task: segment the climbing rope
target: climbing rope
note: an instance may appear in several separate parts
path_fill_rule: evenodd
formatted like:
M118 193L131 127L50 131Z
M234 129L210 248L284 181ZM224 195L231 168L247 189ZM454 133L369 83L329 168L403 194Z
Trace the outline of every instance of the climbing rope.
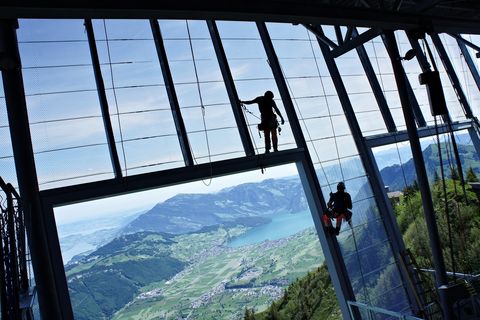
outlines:
M312 40L310 32L306 30L310 46L314 60L319 79L321 83L328 114L332 130L335 148L336 153L341 174L343 182L345 178L342 165L340 161L340 156L338 148L337 140L337 136L335 132L335 127L333 123L330 107L328 100L325 94L325 88L314 48L313 47ZM359 253L355 232L350 218L348 222L350 228L355 249L355 253L358 262L361 280L366 300L371 302L367 289L366 283L363 270L362 265L360 258ZM318 153L302 114L292 90L289 85L287 77L284 75L286 81L290 91L292 92L292 96L293 100L302 120L307 131L307 134L312 144L314 151L322 170L331 193L332 191L332 187L328 180L327 174L326 174ZM283 75L283 69L282 72Z
M257 166L261 168L261 172L263 175L266 170L263 164L262 160L263 154L259 153L259 149L255 141L255 139L253 139L253 135L249 121L247 115L246 116L247 113L251 115L259 120L262 120L258 116L253 113L246 107L244 103L240 103L246 122L248 130L253 142L255 151L258 156L257 159ZM260 131L259 129L258 132L261 139Z
M188 20L185 20L188 37L189 42L190 52L192 56L192 60L193 64L197 90L198 92L202 114L203 129L205 135L205 139L208 153L209 164L210 168L210 177L207 183L202 178L202 183L206 186L210 186L212 181L213 173L213 169L211 161L211 153L208 135L206 123L206 112L205 107L203 101L198 73L195 55L194 53L191 35ZM198 164L197 160L194 155L193 151L190 147L192 157L196 164Z
M438 127L437 118L438 117L434 116L435 126L435 130L437 142L438 155L440 163L440 170L441 174L442 186L444 197L445 214L447 223L447 228L449 240L450 252L451 257L454 281L456 281L456 268L455 259L453 251L453 245L451 227L450 213L448 205L448 198L445 178L444 174L443 159L441 148L440 137ZM450 164L450 158L449 161ZM455 186L455 181L454 184Z
M114 98L117 115L117 120L119 129L121 146L122 146L122 154L124 162L125 168L125 176L128 176L128 169L124 144L123 134L122 127L120 119L120 115L117 96L116 93L116 88L115 84L114 79L110 49L108 34L106 25L106 21L107 20L103 19L103 24L105 35L106 46L107 48L108 62L110 74L112 85L112 90Z

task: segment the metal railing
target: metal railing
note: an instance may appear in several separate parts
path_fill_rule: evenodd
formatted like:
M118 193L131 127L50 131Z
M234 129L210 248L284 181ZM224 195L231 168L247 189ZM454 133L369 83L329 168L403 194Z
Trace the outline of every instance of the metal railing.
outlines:
M32 308L32 303L34 299L35 289L30 280L32 277L29 267L30 263L24 217L20 204L20 197L12 185L6 183L0 177L0 275L1 319L10 320L22 319L23 320L29 320L33 319Z
M372 306L362 303L354 301L347 301L351 317L353 319L357 320L354 314L360 314L362 319L372 320L387 319L417 320L421 320L423 319L410 315L408 315L378 307ZM354 312L355 308L356 308L358 312Z

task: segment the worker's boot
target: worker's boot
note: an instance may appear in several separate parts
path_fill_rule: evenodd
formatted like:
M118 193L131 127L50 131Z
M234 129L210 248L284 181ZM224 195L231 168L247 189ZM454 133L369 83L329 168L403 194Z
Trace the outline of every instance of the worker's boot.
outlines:
M338 225L335 229L335 235L337 235L338 236L340 231L340 227Z

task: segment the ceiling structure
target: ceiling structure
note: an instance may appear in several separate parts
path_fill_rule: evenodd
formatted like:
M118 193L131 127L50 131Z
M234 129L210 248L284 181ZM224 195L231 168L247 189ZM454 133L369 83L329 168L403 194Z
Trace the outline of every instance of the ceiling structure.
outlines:
M100 3L92 1L71 1L67 3L56 1L40 3L33 1L12 1L0 3L0 18L123 18L132 19L149 18L277 21L309 25L328 24L371 27L378 29L414 29L423 28L437 32L462 33L480 33L480 2L469 0L464 1L440 0L406 1L398 0L300 0L269 1L235 0L219 4L215 1L207 0L201 2L189 0L165 3L153 3L142 0L133 2L115 2L108 0ZM258 166L258 155L251 158L245 157L207 165L197 165L170 171L149 173L142 175L122 177L121 171L116 180L108 180L45 191L37 194L37 188L30 193L35 212L44 212L34 216L47 226L34 227L36 239L43 240L31 251L37 254L34 259L42 276L36 278L43 286L39 296L43 297L43 312L62 314L64 319L73 318L68 293L53 216L53 207L58 204L77 202L115 194L127 193L187 181L249 170ZM318 218L325 209L320 186L299 125L296 121L293 129L295 137L301 137L298 149L282 151L278 154L267 156L261 160L271 166L286 163L297 163L305 184L311 207L315 209L314 217ZM358 124L354 124L358 134L354 134L358 145L365 143L360 155L367 164L366 175L378 180L372 182L376 198L390 229L382 232L395 234L394 219L383 196L383 190L374 165ZM276 62L274 78L289 111L294 109L288 88L282 74L280 64L276 61L274 48L263 23L258 23L259 30L264 30L262 40L270 61ZM329 64L330 74L335 73L336 86L348 110L348 117L352 123L356 120L343 83L334 59L345 52L334 49L330 52L324 48ZM343 261L335 239L326 236L319 226L319 237L332 270L342 270ZM351 298L350 285L345 272L333 272L333 282L342 298L343 310L347 310L346 301ZM350 41L350 46L343 44L343 48L354 49L371 39L366 35L361 42ZM28 122L24 119L14 128L21 132ZM397 136L386 136L379 145L387 143L387 138L393 137L395 143L399 141ZM17 82L20 78L15 73L7 82ZM381 30L371 29L370 36L378 36ZM401 244L394 242L395 251L401 251ZM14 91L21 97L15 101L24 100L23 92ZM35 168L26 166L33 177ZM375 141L369 140L369 147L375 145ZM391 61L400 61L398 54ZM39 269L45 264L47 270ZM294 121L298 117L292 112ZM37 179L23 179L28 182ZM12 134L15 139L20 134ZM403 89L404 98L408 95ZM51 257L45 257L47 251ZM24 183L30 188L32 184ZM235 90L232 84L230 91ZM13 73L21 71L9 70Z
M53 1L43 2L28 0L30 1L3 1L0 5L0 18L165 18L235 20L250 20L280 22L326 24L377 27L387 29L413 29L421 26L439 32L464 33L480 34L480 2L473 0L315 0L265 0L261 1L249 0L233 0L221 2L209 0L199 1L192 0L174 1L111 1Z

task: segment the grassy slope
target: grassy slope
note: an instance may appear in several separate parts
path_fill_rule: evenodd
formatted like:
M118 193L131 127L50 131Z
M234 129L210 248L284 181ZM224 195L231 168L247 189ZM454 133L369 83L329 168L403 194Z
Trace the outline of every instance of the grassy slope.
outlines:
M249 316L250 319L260 320L275 319L279 320L302 319L320 319L324 320L331 319L342 319L341 314L326 266L322 266L311 272L302 278L289 285L282 298L276 301L265 311Z

